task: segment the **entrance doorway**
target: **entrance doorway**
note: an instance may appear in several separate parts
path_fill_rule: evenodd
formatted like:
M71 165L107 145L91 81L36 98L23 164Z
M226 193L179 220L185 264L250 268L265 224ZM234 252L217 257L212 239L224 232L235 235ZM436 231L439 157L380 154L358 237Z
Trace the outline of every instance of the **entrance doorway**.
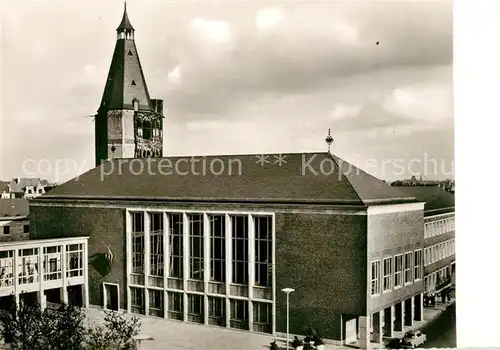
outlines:
M103 283L103 287L104 291L103 296L104 308L110 310L118 311L119 309L119 286L118 284L110 283Z
M81 285L76 285L72 286L68 286L67 288L68 298L68 303L74 306L81 307L83 306L83 286Z
M355 317L351 319L346 321L345 322L345 344L349 344L356 341L357 337L357 318Z

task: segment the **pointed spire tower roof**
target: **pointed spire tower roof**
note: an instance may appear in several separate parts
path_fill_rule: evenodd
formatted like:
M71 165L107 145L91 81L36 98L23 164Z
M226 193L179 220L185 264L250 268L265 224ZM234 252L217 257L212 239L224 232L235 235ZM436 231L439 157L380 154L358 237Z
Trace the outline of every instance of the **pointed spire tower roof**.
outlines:
M128 18L126 2L125 0L124 7L124 11L121 23L120 24L117 29L118 32L126 29L134 31L134 29L130 22L129 18Z
M117 39L103 95L99 109L99 112L103 111L128 109L133 110L135 100L139 101L139 110L146 111L153 111L152 104L139 58L134 39L135 35L135 31L128 17L126 3L125 4L122 20L117 29Z

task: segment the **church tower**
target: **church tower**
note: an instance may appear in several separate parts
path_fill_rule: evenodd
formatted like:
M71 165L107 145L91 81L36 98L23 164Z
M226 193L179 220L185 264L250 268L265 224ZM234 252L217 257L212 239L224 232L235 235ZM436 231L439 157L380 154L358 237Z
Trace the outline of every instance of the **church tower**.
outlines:
M135 31L129 20L125 3L123 18L117 29L117 39L101 103L95 118L95 144L96 166L109 159L116 158L129 158L162 157L163 139L163 100L150 98L134 39Z

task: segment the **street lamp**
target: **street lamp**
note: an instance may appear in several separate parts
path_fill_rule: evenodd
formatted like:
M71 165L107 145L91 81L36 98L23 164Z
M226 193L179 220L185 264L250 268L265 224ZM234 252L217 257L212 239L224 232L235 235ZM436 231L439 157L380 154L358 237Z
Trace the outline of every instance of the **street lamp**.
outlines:
M289 296L291 292L294 292L294 289L290 288L285 288L281 290L285 293L286 293L286 297L287 313L287 334L286 349L289 349Z

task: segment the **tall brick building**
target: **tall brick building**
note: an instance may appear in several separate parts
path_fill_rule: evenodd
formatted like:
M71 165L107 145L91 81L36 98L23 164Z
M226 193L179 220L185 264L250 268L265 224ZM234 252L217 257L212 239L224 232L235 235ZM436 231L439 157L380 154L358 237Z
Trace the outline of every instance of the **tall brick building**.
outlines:
M422 317L424 225L424 204L328 153L257 156L237 156L111 160L31 202L32 239L88 235L89 273L89 300L91 304L143 314L205 324L269 333L286 332L286 297L280 290L289 286L296 290L290 297L290 331L301 335L309 324L325 337L349 342L358 339L362 348L368 347L370 339L380 342L383 333L389 336ZM114 258L110 269L102 271L97 260L110 249Z
M122 21L117 29L117 39L101 103L95 118L95 147L96 167L108 158L124 158L161 157L163 150L163 100L150 98L135 42L135 31L128 17L125 5Z

